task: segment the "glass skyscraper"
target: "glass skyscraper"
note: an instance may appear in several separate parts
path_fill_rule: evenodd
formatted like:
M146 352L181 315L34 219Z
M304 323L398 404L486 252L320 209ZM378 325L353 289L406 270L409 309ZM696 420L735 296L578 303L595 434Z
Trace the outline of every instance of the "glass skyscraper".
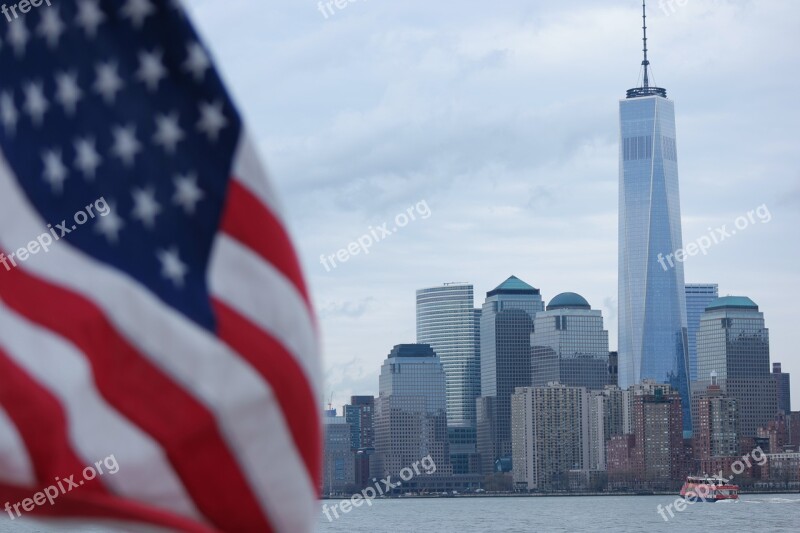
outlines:
M667 98L667 90L650 85L645 23L643 86L628 90L626 99L620 101L619 245L619 386L625 388L649 379L672 385L681 395L684 412L684 431L691 431L689 388L687 322L683 263L675 258L682 248L681 219L674 103Z
M700 319L706 308L709 305L718 298L718 284L686 284L685 289L687 313L688 349L689 361L690 382L697 381L697 355L696 338L700 325Z
M375 467L374 477L382 478L390 474L397 479L400 470L430 454L440 475L451 475L447 429L445 391L445 376L439 358L428 344L402 344L394 347L382 365L379 380L379 395L375 403L374 425Z
M540 291L512 275L503 283L488 293L481 313L481 396L477 402L477 444L483 475L491 472L497 459L511 461L511 397L517 387L531 386L531 356L530 335L533 331L535 313L545 310Z
M573 293L562 293L553 298L548 305L545 312L537 313L534 324L534 331L531 336L532 356L532 387L544 387L553 381L571 387L584 387L588 389L603 389L608 383L609 346L608 331L604 330L602 313L598 310L592 310L588 302L580 295Z
M479 324L480 310L474 308L473 285L464 283L449 283L441 286L416 290L416 320L417 342L430 345L440 359L445 372L448 426L475 428L475 399L480 396L480 337Z
M476 400L480 395L480 309L475 309L473 285L465 283L448 283L441 286L419 289L416 294L416 314L417 342L429 344L440 358L445 373L448 429L451 462L455 473L463 474L476 472L478 468L476 445Z
M715 379L723 395L736 399L739 413L740 437L752 438L756 436L758 428L766 425L776 417L778 406L775 384L770 369L769 332L765 325L764 315L750 298L729 296L717 299L709 305L702 317L697 339L698 361L698 380L693 385L694 393L702 393Z

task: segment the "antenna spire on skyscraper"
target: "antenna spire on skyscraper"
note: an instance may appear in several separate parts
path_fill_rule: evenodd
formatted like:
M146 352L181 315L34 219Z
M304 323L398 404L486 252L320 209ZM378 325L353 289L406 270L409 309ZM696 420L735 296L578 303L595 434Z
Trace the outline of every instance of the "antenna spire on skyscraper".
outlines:
M643 0L643 45L644 59L642 63L644 71L643 76L643 88L649 88L649 62L647 54L648 51L647 46L647 25L646 20L647 16L646 9L646 0Z
M627 98L636 98L650 96L660 96L666 98L667 94L665 89L659 87L651 86L650 62L648 58L647 33L647 11L646 0L642 0L643 38L643 59L642 63L643 75L643 82L641 86L627 91Z

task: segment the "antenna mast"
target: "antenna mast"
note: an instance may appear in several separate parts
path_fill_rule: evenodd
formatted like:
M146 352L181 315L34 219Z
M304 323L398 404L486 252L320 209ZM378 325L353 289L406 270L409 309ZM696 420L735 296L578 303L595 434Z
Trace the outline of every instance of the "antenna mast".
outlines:
M643 73L643 82L641 87L634 88L627 91L627 98L635 98L653 96L659 96L667 98L667 93L666 89L654 86L651 86L650 62L648 58L647 33L647 13L646 0L642 0L643 38L643 59L642 63Z
M644 59L642 63L644 69L643 80L643 88L649 88L649 62L647 54L648 51L647 46L647 32L646 17L647 19L646 10L646 0L643 0L643 45Z

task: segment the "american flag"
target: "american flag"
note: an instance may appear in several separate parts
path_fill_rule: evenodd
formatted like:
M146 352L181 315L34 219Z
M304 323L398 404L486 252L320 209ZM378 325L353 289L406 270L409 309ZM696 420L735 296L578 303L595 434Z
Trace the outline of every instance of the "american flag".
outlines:
M316 326L306 286L277 201L238 112L189 19L177 0L56 0L0 17L0 248L9 266L0 265L0 506L21 501L54 482L82 472L85 467L113 453L120 473L98 477L31 512L64 525L73 520L129 531L150 528L183 531L310 531L316 520L320 465L319 372ZM44 233L62 238L35 254L19 250ZM104 215L85 216L100 199L109 208Z

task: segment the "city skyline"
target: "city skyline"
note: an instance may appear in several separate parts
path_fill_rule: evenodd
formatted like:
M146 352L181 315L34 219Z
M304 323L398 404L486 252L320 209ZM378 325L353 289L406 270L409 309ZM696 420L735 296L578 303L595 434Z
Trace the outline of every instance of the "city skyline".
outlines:
M541 289L545 301L564 291L578 292L603 312L612 350L616 349L618 101L637 80L631 66L641 61L641 1L574 0L536 5L517 0L494 6L465 1L458 10L419 1L354 3L325 21L313 4L222 5L208 0L189 0L188 5L247 117L285 205L320 316L327 375L325 402L333 391L336 406L355 394L375 394L378 371L388 343L415 341L414 290L452 281L469 281L480 296L512 273ZM651 53L657 85L667 87L677 106L684 241L688 243L766 203L775 219L752 227L686 262L686 283L719 283L720 295L746 294L758 302L770 319L772 359L783 363L783 370L800 376L800 354L794 349L791 303L800 297L794 278L800 251L790 245L800 218L797 107L784 104L800 78L793 72L775 76L800 60L800 41L791 22L800 16L797 2L775 0L755 5L736 1L687 3L666 14L656 3L649 10ZM328 273L319 263L319 254L333 252L424 198L433 213ZM281 54L241 54L249 50L280 50ZM789 46L774 47L774 35L784 36ZM791 391L800 399L800 379Z

